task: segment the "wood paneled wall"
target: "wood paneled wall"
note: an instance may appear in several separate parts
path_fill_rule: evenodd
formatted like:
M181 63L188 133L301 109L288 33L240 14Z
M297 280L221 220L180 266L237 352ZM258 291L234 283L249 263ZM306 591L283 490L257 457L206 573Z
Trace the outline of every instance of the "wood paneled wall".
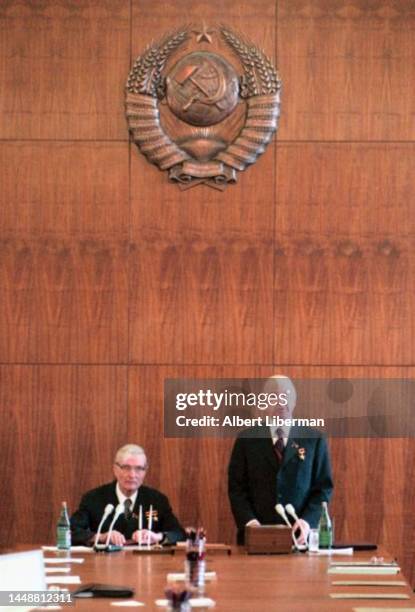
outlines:
M295 377L413 377L415 362L415 187L412 179L415 148L415 103L411 88L415 77L415 14L411 0L225 0L106 0L56 1L6 0L0 4L0 460L0 546L53 540L56 515L64 497L74 509L82 492L110 478L113 451L124 442L135 441L146 447L151 463L149 482L167 492L183 523L203 522L212 540L233 541L235 534L226 495L226 467L232 440L164 440L162 394L164 377L257 377L283 371ZM124 84L132 61L151 40L189 19L212 24L220 20L246 33L276 60L284 83L280 130L266 154L223 194L203 186L182 193L130 145L124 117ZM413 440L335 440L330 441L337 487L332 505L338 537L374 539L396 551L409 577L414 581L415 525L413 516L415 481Z

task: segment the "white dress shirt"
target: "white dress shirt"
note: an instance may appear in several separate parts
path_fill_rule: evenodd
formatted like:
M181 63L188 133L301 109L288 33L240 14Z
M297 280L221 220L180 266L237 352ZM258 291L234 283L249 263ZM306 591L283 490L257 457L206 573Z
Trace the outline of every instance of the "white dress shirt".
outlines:
M284 447L288 446L287 445L290 431L290 427L284 427L286 428L270 426L270 431L272 439L273 444L274 446L278 439L277 429L281 429L282 430L284 434L283 439Z
M118 500L118 502L124 506L124 503L126 499L130 499L132 503L130 509L132 513L135 503L138 493L138 488L136 491L133 495L128 497L123 494L119 486L119 484L117 481L116 489L116 493Z

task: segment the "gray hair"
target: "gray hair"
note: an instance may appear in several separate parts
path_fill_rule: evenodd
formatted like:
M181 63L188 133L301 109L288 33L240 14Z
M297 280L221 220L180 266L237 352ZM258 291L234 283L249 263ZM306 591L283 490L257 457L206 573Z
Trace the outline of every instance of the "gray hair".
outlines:
M277 375L270 376L265 382L263 389L268 392L274 391L283 391L288 392L289 400L289 406L292 412L296 405L297 400L297 396L296 389L292 380L288 376L280 374L275 374Z
M120 461L124 458L131 455L135 456L140 455L144 455L147 463L147 459L146 454L143 448L135 444L126 444L118 449L115 455L114 463L116 463Z

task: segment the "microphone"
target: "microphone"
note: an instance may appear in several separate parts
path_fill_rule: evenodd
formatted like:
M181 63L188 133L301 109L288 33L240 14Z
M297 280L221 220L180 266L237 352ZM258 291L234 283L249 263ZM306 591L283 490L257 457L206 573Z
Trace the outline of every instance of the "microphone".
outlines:
M287 526L291 528L292 527L285 512L284 506L280 503L275 506L275 508L276 512L282 517Z
M288 527L292 528L292 526L287 516L283 505L278 503L275 507L276 512L281 516L287 525ZM306 548L300 545L299 545L294 533L292 533L292 537L294 544L295 548L299 550L303 550ZM294 508L292 508L294 510L294 514L295 512ZM289 507L291 505L289 504L288 504ZM286 507L287 510L287 505Z
M285 507L286 512L292 517L293 517L295 521L298 521L299 519L296 513L295 509L292 504L287 504Z
M110 526L105 544L105 548L110 551L110 547L109 544L114 525L119 516L124 512L124 505L120 503L116 506L114 516ZM119 549L119 547L115 547L114 550Z
M94 544L94 548L95 550L105 548L105 545L99 544L99 537L101 533L102 528L105 521L108 517L113 511L115 507L111 504L107 504L106 506L96 534Z

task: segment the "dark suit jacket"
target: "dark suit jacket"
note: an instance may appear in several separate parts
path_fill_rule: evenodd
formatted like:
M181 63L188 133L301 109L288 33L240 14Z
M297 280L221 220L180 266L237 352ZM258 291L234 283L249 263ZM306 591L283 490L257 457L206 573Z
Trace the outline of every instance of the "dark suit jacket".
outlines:
M293 427L290 431L290 435L285 449L283 463L279 466L274 450L269 428L252 428L241 433L235 442L228 469L228 492L232 510L238 529L238 542L243 544L244 528L248 521L256 519L262 524L274 524L283 522L275 510L275 504L280 503L285 504L292 503L298 516L308 522L311 527L317 527L320 515L322 501L329 501L333 487L328 450L325 439L315 430ZM304 449L304 461L300 457L300 449Z
M147 519L146 514L152 504L153 510L153 522L152 531L165 534L165 543L173 543L184 539L184 531L172 511L168 498L155 489L142 485L139 489L131 518L127 520L123 513L116 521L114 528L125 536L127 541L138 528L138 518L139 506L143 505L143 528L147 528ZM79 508L71 518L72 543L76 545L90 543L97 530L107 504L113 504L115 508L119 504L116 492L116 480L86 493L82 498ZM112 514L106 520L103 526L102 533L107 532L114 515Z

